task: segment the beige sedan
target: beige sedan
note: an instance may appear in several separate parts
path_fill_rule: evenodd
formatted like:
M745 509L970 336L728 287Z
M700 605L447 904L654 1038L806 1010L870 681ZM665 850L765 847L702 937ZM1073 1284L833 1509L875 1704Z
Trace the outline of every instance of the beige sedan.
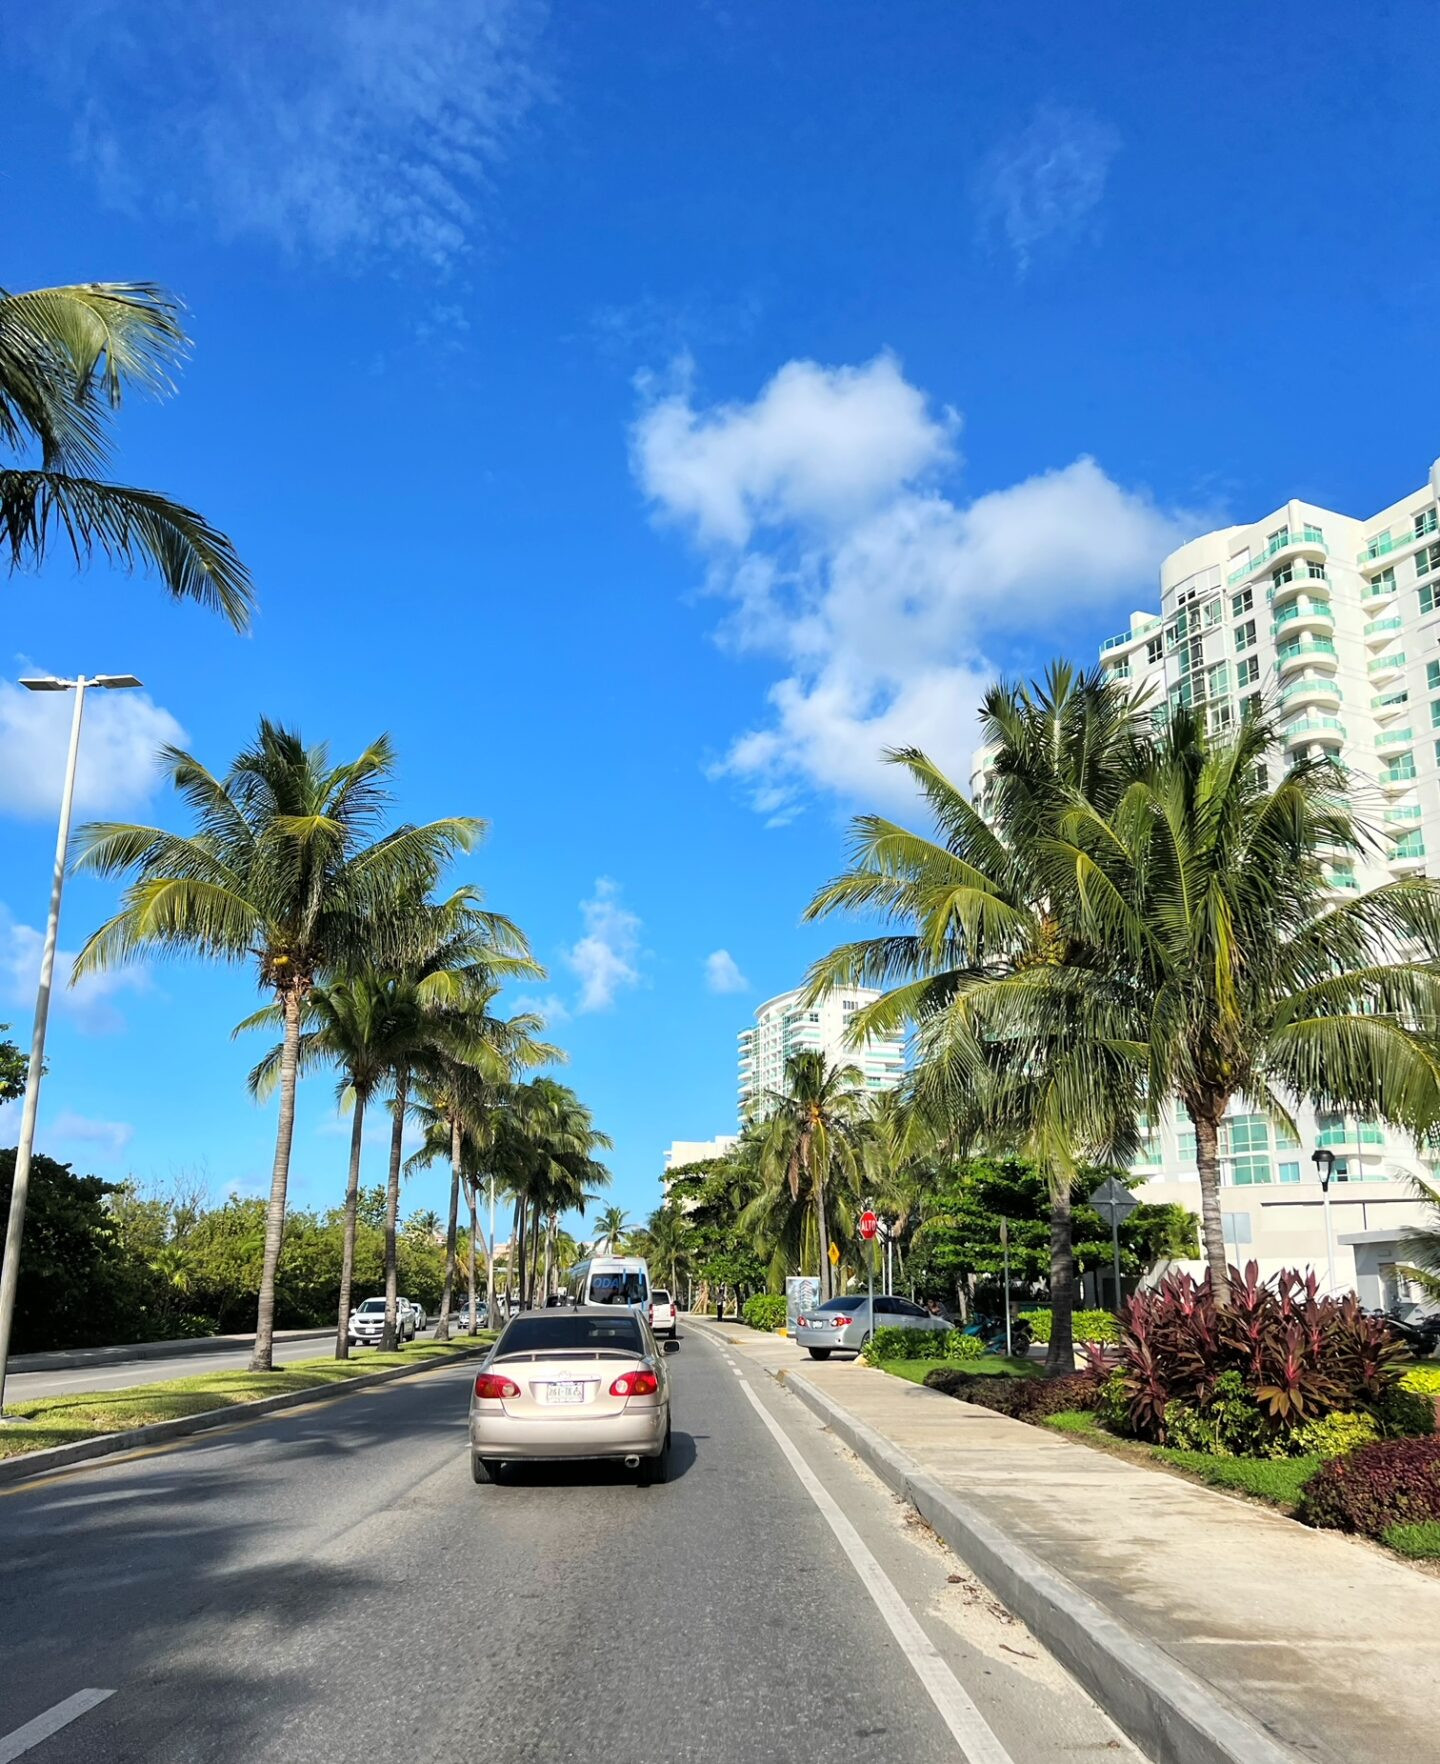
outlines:
M670 1386L664 1358L645 1318L634 1309L618 1305L526 1312L510 1321L475 1378L468 1414L473 1477L478 1484L495 1481L498 1468L508 1462L587 1459L614 1459L639 1472L641 1483L663 1482L667 1477L670 1436Z

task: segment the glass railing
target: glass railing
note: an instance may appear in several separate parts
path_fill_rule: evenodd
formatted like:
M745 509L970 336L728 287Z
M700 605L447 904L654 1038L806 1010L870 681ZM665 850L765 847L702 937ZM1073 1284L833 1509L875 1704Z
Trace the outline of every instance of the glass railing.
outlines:
M1162 620L1156 617L1141 621L1132 629L1107 638L1101 645L1102 654L1127 645L1138 640L1161 625Z
M1282 705L1292 700L1319 693L1338 698L1340 694L1340 689L1337 683L1330 678L1316 676L1299 680L1286 687L1279 695L1279 700Z
M1288 742L1326 735L1345 737L1346 731L1342 721L1335 717L1324 716L1305 718L1289 725L1282 732L1283 738Z
M1414 733L1412 728L1407 727L1381 733L1376 740L1377 752L1407 745L1414 741Z
M1274 614L1271 629L1277 629L1286 624L1301 618L1316 618L1334 625L1334 614L1330 607L1323 602L1303 600L1281 609Z
M1364 549L1357 554L1357 562L1363 565L1380 557L1385 556L1426 539L1440 530L1440 522L1431 517L1419 532L1413 526L1376 535L1368 539Z
M1101 654L1105 653L1128 644L1132 638L1132 634L1126 631L1106 639L1101 646Z
M1362 600L1367 601L1387 598L1395 593L1398 586L1393 576L1393 572L1387 572L1383 579L1379 578L1372 582L1366 584L1362 591Z
M1297 535L1287 528L1275 535L1261 552L1251 555L1245 563L1228 574L1227 585L1234 585L1259 569L1274 556L1294 546L1303 545L1329 552L1322 533L1318 528L1307 525Z
M1368 621L1364 628L1364 634L1367 639L1401 629L1403 620L1397 614Z
M1404 785L1416 780L1417 774L1412 756L1407 755L1408 764L1387 768L1380 773L1380 781L1386 785Z
M1384 819L1387 824L1400 825L1417 822L1421 819L1423 811L1419 805L1407 805L1385 809Z
M1313 655L1335 656L1337 652L1333 639L1321 637L1307 641L1293 640L1280 646L1277 652L1278 660L1283 663Z
M1424 858L1426 854L1424 840L1419 832L1407 834L1395 843L1389 855L1392 863L1403 860L1419 858Z
M1408 689L1400 691L1377 695L1371 699L1371 711L1381 712L1398 709L1406 705L1409 700Z
M1379 657L1367 663L1367 674L1373 676L1388 671L1395 671L1403 668L1406 664L1406 655L1402 652L1391 655Z

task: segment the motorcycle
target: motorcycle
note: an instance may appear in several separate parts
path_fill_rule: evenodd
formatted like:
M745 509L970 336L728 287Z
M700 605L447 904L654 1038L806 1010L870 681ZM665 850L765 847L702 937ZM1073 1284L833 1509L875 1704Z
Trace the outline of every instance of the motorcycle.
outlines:
M1392 1335L1406 1346L1416 1358L1429 1358L1440 1344L1440 1314L1425 1313L1407 1320L1394 1311L1375 1313L1388 1327Z
M1003 1317L977 1316L961 1332L979 1338L988 1353L1004 1356L1007 1348L1005 1322ZM1021 1318L1012 1319L1010 1330L1010 1351L1014 1357L1024 1357L1032 1343L1032 1332L1030 1324Z

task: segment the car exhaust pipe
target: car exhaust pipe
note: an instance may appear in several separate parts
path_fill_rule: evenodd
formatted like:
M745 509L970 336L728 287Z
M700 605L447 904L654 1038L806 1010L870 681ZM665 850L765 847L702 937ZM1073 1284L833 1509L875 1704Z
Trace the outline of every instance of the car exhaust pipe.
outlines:
M627 1470L634 1470L638 1468L641 1462L641 1457L637 1454L629 1454L624 1459L624 1465Z

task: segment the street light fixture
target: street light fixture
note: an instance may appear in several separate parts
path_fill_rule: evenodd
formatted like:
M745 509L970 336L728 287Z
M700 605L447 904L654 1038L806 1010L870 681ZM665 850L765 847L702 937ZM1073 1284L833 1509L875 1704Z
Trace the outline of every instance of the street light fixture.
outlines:
M1328 1148L1320 1147L1311 1156L1316 1167L1321 1186L1327 1261L1327 1296L1333 1297L1335 1292L1335 1276L1334 1253L1329 1196L1329 1189L1335 1162L1334 1154Z
M73 679L46 677L22 679L21 684L34 692L75 692L75 699L62 796L48 916L43 946L32 1036L0 1280L0 1417L4 1412L4 1394L18 1278L20 1252L37 1115L61 903L66 864L85 694L90 689L128 689L142 686L138 677L127 675L78 676Z

